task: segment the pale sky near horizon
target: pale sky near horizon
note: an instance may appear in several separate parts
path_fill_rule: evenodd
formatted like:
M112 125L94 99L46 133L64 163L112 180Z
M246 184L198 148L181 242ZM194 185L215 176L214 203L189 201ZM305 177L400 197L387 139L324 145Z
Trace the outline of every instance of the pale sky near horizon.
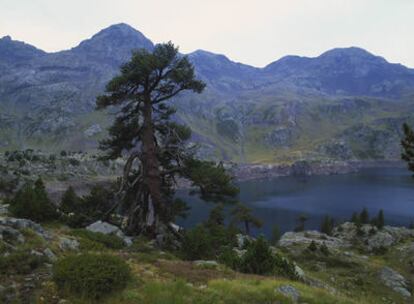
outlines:
M199 49L227 55L232 60L256 66L263 66L286 55L317 56L327 50L337 47L359 46L394 63L400 63L414 68L414 0L207 0L70 0L0 0L0 36L10 35L13 39L24 41L46 51L57 51L73 47L109 25L124 22L132 26L156 43L170 40L179 45L182 52L187 53Z

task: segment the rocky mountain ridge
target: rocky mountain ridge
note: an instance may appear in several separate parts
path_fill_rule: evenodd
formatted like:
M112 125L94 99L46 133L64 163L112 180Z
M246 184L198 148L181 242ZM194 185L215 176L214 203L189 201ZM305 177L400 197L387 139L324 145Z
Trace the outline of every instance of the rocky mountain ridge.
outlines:
M260 162L270 163L328 159L341 160L376 159L394 159L399 157L400 124L410 122L413 105L411 101L414 94L414 70L387 61L362 49L352 47L343 49L334 49L314 58L288 56L274 62L262 69L231 61L225 56L201 50L188 54L196 69L198 76L207 83L207 90L199 96L183 94L176 102L178 110L177 119L190 125L194 132L193 140L201 144L200 156L212 159L222 159L245 163ZM75 147L80 150L94 150L97 146L97 141L105 136L105 130L111 120L111 116L101 112L94 112L95 97L103 92L105 85L118 71L119 66L128 60L132 50L140 48L151 50L154 44L140 32L125 24L116 24L105 29L71 49L54 53L47 53L27 44L4 37L0 41L0 150L35 148L58 151Z

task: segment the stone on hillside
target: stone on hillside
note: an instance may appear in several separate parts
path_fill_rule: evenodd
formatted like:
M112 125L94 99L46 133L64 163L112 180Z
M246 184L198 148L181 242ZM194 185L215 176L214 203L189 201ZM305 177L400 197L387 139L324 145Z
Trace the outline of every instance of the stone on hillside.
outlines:
M287 247L298 244L301 245L309 245L313 241L319 245L325 244L328 248L338 249L336 248L348 247L351 245L347 242L341 239L336 237L332 237L320 232L316 231L305 231L303 232L288 232L284 233L279 241L279 247Z
M246 243L247 242L251 242L249 241L255 240L250 236L242 234L236 234L237 242L238 249L243 249L245 247Z
M380 273L380 277L384 284L390 288L394 291L400 294L405 297L411 297L411 293L408 289L408 283L406 279L399 273L392 269L388 267L385 267L381 269Z
M34 231L36 233L43 238L47 239L50 237L49 236L42 227L41 225L27 219L14 218L10 217L0 217L0 225L5 226L11 227L15 229L21 230L22 229L30 229Z
M0 226L0 240L13 243L16 242L20 243L24 243L25 239L21 232L13 228L1 225Z
M196 267L205 268L209 268L209 269L213 268L217 268L219 266L218 262L217 262L213 260L197 260L193 262Z
M75 251L79 250L79 242L76 240L63 237L61 237L59 243L59 248L64 251L69 250Z
M369 224L362 225L359 229L359 233L357 227L354 223L346 222L335 228L333 232L333 236L346 241L351 242L358 240L365 246L368 251L373 251L379 248L387 248L405 239L414 237L414 230L411 230L404 227L395 227L385 226L383 229L379 230L374 226Z
M89 127L89 128L84 131L84 135L88 137L91 137L103 131L100 125L98 124L94 124Z
M295 273L298 279L300 280L304 280L305 278L305 273L302 268L301 268L297 265L295 263Z
M280 285L276 290L276 291L293 300L294 303L297 303L300 297L300 294L298 290L294 287L290 285Z
M108 235L111 234L115 235L122 239L127 246L130 246L132 243L132 239L129 237L125 236L125 234L116 226L108 223L106 222L98 221L94 223L93 223L86 227L87 230Z
M7 204L0 204L0 215L6 215L8 212L9 205Z
M43 252L43 253L49 260L53 262L57 260L57 258L55 254L54 254L50 248L46 248Z

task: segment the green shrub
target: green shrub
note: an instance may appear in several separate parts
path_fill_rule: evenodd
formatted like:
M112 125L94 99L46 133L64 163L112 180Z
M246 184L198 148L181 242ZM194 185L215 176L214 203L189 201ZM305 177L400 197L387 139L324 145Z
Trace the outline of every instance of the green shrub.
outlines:
M15 196L10 202L10 207L9 209L12 214L17 217L25 218L40 222L44 222L53 220L57 218L57 213L56 208L52 202L49 199L42 180L39 178L35 183L34 187L30 184L25 185L17 192Z
M320 231L328 235L332 235L332 234L334 227L334 219L329 216L325 216L321 224L321 226Z
M267 241L262 236L257 239L253 241L248 244L246 252L241 259L240 265L240 269L242 272L249 273L264 275L279 275L288 277L294 279L296 278L296 274L294 265L284 258L277 254L273 253Z
M194 228L187 231L184 236L181 248L182 257L189 260L206 259L216 259L221 253L222 249L226 246L236 246L237 242L236 236L239 231L236 227L232 226L228 227L224 225L223 207L219 205L215 208L213 208L206 222L197 226Z
M312 240L312 241L307 248L312 252L315 252L317 250L317 246L316 242Z
M212 245L211 237L207 228L202 225L199 225L194 228L185 232L181 248L181 251L184 259L191 260L206 259L213 258L214 256Z
M281 234L280 229L278 225L274 225L272 229L272 234L271 241L272 245L276 245L280 239L281 238Z
M7 256L0 256L0 273L9 274L27 274L31 272L40 266L45 262L45 258L40 256L30 254L30 252L24 251L16 251Z
M235 251L230 247L226 246L227 247L223 247L222 251L218 258L218 261L223 264L232 269L236 270L240 269L241 265L241 259Z
M327 256L331 253L330 252L328 248L324 242L320 247L320 249L321 253L325 255L326 256Z
M107 235L102 233L89 231L85 229L77 229L72 232L72 233L75 237L76 236L87 239L91 241L99 243L103 245L108 248L115 249L121 249L126 246L125 245L123 240L117 236L115 235Z
M93 187L88 195L81 198L77 196L73 188L69 187L64 194L61 202L62 220L72 228L82 228L102 218L106 211L110 209L112 203L111 199L113 194L110 190L97 185Z
M69 163L73 166L78 166L80 165L80 161L74 158L70 158L69 161Z
M70 256L61 259L56 262L53 268L53 279L59 288L64 291L79 295L86 298L94 299L98 299L115 291L123 289L126 285L130 277L130 270L128 265L123 260L118 257L108 255L80 254L82 255Z

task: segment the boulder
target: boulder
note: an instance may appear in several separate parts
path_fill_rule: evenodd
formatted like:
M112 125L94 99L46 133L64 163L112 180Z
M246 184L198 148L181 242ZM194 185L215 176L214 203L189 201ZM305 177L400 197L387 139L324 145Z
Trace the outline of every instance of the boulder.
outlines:
M79 243L77 240L73 239L65 238L66 237L61 237L59 241L59 248L64 251L68 250L75 251L79 250Z
M360 241L361 244L365 246L366 250L370 251L374 251L379 248L387 248L405 239L414 238L414 230L411 230L404 227L394 227L386 226L380 230L375 226L368 224L363 225L358 229L355 224L350 222L347 222L335 228L333 232L333 236L348 242Z
M6 215L8 212L9 205L7 204L0 204L0 215Z
M318 231L305 231L303 232L288 232L284 233L279 241L278 245L281 247L287 247L298 244L303 245L309 245L313 241L319 245L325 244L329 249L335 249L349 247L350 243L340 238L336 237L332 237Z
M217 261L211 260L197 260L193 262L196 267L204 268L213 269L217 268L219 265Z
M411 293L408 289L409 284L408 283L406 279L399 273L392 269L388 267L385 267L380 270L380 277L383 283L394 291L398 293L404 297L411 297Z
M5 242L16 243L14 242L20 243L24 243L25 239L21 232L13 228L6 226L0 225L0 240L7 241Z
M290 285L281 285L275 290L278 292L291 299L294 303L298 303L299 297L300 299L300 294L298 290L294 287Z
M41 237L47 239L51 238L49 236L42 227L41 225L34 222L28 219L23 219L8 217L0 217L0 225L9 227L20 230L23 229L31 229Z
M53 253L51 249L47 248L43 251L43 253L49 260L53 262L57 260L57 258L55 254Z
M117 236L122 239L127 246L130 246L132 243L132 239L129 237L125 236L125 234L116 226L108 223L106 222L98 221L94 223L93 223L86 227L87 230L108 235L108 234L112 234Z
M98 124L94 124L89 127L89 128L84 131L84 135L87 137L91 137L97 134L102 132L102 129L100 125Z

